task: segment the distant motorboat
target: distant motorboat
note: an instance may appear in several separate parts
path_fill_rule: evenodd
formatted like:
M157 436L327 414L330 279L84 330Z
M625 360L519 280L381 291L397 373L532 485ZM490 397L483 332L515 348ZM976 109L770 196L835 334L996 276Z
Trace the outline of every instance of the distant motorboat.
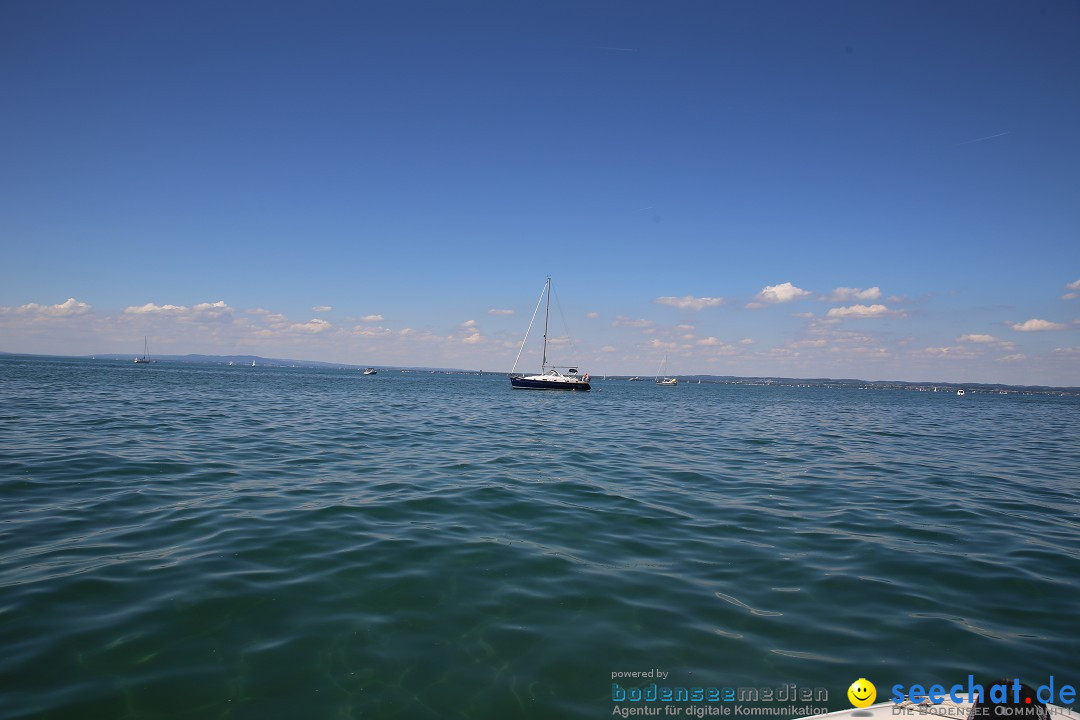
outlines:
M369 367L363 370L363 374L366 375L373 375L377 374L377 370L373 368Z
M637 376L636 376L629 378L629 381L641 381L641 378Z
M963 389L958 389L957 391L957 395L960 396L964 396L965 394L965 390Z

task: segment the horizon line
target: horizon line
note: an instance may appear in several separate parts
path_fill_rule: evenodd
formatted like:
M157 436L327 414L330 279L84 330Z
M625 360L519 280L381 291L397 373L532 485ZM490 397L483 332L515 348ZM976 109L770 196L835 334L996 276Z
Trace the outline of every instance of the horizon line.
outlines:
M997 387L1033 390L1067 391L1071 394L1080 394L1080 386L1025 385L997 382L977 382L883 379L869 380L858 378L802 377L771 375L717 375L701 373L674 374L673 377L702 379L775 380L823 383L829 382L886 385L970 387ZM326 361L267 357L250 354L237 354L227 355L191 353L184 355L162 355L156 357L184 363L183 358L216 358L224 360L242 358L278 363L301 363L311 365L320 365L343 369L372 367L389 370L425 370L435 372L445 372L478 374L485 373L511 376L512 371L402 365L357 364ZM54 355L0 351L0 356L101 360L119 361L138 356L131 353L103 353L80 355ZM601 377L627 378L640 376L635 373L605 373Z

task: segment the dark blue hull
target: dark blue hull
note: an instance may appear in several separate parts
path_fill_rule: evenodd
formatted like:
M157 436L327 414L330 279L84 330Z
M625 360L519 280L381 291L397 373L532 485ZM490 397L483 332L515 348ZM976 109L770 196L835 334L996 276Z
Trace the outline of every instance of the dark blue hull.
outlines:
M581 391L587 391L591 389L590 383L584 381L578 382L572 382L544 379L540 380L529 378L511 376L510 380L513 389L521 389L556 390Z

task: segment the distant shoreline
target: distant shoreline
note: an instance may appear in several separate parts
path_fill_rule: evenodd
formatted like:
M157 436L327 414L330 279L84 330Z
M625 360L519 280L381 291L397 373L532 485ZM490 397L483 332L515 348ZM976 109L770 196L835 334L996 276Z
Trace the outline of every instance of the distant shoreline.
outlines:
M1080 387L1068 387L965 382L841 379L829 378L799 378L760 376L723 376L699 374L674 376L685 383L722 384L755 386L814 387L840 389L865 389L955 393L959 388L973 394L1014 394L1080 396ZM369 366L385 371L450 374L494 375L509 376L510 372L455 368L439 368L416 366L399 366L333 363L320 361L267 358L251 355L160 355L153 358L156 362L171 363L233 365L250 366L253 361L256 366L348 370L362 370ZM117 353L71 356L43 355L24 353L0 352L0 357L30 357L131 362L135 355ZM625 381L641 375L605 375L594 374L593 381Z

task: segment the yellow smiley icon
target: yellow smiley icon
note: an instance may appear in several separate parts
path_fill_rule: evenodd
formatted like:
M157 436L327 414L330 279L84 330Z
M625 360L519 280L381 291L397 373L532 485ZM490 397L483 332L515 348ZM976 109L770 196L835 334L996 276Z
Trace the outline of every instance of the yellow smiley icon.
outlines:
M876 688L871 682L864 678L858 678L848 689L848 698L854 707L863 708L867 707L873 703L876 697Z

